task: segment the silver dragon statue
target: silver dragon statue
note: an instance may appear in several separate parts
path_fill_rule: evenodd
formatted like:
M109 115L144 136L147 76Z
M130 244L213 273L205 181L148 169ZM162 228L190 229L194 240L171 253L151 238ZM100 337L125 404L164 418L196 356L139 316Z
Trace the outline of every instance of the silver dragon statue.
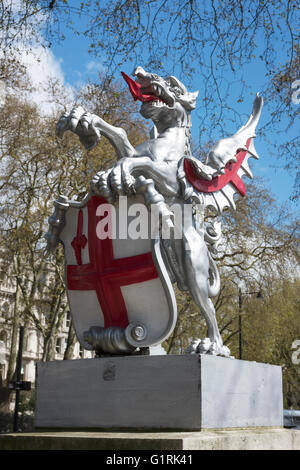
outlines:
M135 81L123 73L124 78L134 99L142 102L140 113L145 119L152 119L154 126L150 140L134 148L129 141L125 131L109 124L100 117L85 110L80 106L76 107L69 113L63 113L57 125L57 134L61 139L65 131L71 131L79 136L81 142L88 151L95 147L103 134L110 142L116 151L117 163L107 171L101 171L94 176L91 182L91 193L112 202L120 195L134 196L145 179L152 182L152 186L147 185L144 195L145 205L158 204L162 215L170 219L170 206L175 203L183 206L189 203L197 208L191 220L181 225L181 237L160 240L163 259L171 280L181 291L189 291L205 319L208 329L207 338L193 341L187 352L230 356L230 351L223 343L217 324L215 310L211 298L219 293L220 279L212 254L221 235L220 225L204 223L205 207L211 207L220 214L225 207L235 208L234 198L235 192L245 196L245 187L241 178L245 175L252 177L248 164L248 157L258 158L253 143L256 127L262 110L263 100L258 94L254 101L252 113L247 123L232 136L218 141L208 153L204 163L192 156L190 144L191 126L191 111L195 109L198 92L189 92L183 84L174 76L163 78L155 74L146 72L141 66L134 71Z

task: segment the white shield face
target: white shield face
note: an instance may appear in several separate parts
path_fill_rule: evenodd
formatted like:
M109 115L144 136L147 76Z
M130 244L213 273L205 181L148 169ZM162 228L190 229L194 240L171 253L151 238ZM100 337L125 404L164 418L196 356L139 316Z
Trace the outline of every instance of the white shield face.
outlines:
M70 309L76 334L82 346L87 349L93 349L83 338L83 333L91 327L120 327L124 329L130 324L143 326L147 336L137 344L140 348L160 343L169 336L175 326L177 314L175 296L166 270L161 257L159 238L151 241L150 230L150 217L141 197L121 198L115 206L108 205L106 200L97 196L92 196L81 206L77 202L66 211L66 222L60 238L64 245L66 269L66 282Z

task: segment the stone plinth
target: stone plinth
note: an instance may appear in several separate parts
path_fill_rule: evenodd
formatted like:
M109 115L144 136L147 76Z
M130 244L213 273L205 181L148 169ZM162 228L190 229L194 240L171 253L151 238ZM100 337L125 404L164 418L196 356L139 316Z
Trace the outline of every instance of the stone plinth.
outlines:
M36 401L36 428L126 430L192 430L261 427L281 427L283 423L282 384L281 368L277 366L204 355L186 355L180 356L171 355L167 356L140 356L58 361L37 364Z
M266 429L260 429L190 432L125 432L73 432L69 431L57 432L43 432L0 435L0 450L91 450L114 451L116 455L123 451L186 451L209 450L300 450L300 431L283 429ZM109 455L113 455L112 451Z

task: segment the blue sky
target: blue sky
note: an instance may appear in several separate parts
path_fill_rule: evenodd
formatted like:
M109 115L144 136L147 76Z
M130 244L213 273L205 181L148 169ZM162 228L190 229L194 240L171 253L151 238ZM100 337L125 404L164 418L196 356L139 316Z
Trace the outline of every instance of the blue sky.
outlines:
M270 108L266 102L257 131L257 137L255 140L255 146L260 158L258 161L250 158L250 163L254 176L264 177L267 185L266 190L271 192L279 204L289 204L292 212L296 213L299 206L289 201L292 191L294 178L283 169L284 161L276 158L271 153L270 142L275 142L279 143L282 137L278 131L270 134L266 137L260 136L259 127L268 121L270 116ZM101 59L93 57L88 53L89 45L89 41L82 36L79 37L64 29L65 40L60 44L54 44L51 49L55 58L60 64L61 71L64 77L65 82L76 88L86 83L89 78L92 81L97 81L98 73L103 67ZM238 97L235 93L234 87L231 88L233 102L236 109L243 114L245 123L251 111L252 105L256 92L262 90L265 82L265 70L262 62L258 59L254 59L252 63L243 70L244 75L248 88L243 96L244 101L241 104L236 102ZM192 137L196 142L199 137L197 122L199 118L195 110L192 115L193 119ZM201 76L197 76L193 81L191 88L200 90L199 99L201 99ZM136 65L144 65L127 62L122 67L123 70L130 75ZM240 126L233 123L230 132L234 133ZM285 125L283 121L282 126L282 133L286 138ZM216 141L224 136L222 135L216 135ZM295 134L295 130L292 130L291 137ZM232 79L228 76L228 80Z

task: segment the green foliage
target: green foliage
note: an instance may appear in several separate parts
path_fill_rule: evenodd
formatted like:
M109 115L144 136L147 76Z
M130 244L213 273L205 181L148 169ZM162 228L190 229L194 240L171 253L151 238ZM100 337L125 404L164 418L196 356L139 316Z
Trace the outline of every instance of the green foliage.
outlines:
M18 432L34 432L35 429L34 424L34 417L33 415L28 413L23 413L25 414L20 414L18 424ZM11 433L13 430L13 422L14 416L13 412L6 413L2 412L0 412L0 434Z
M292 346L295 340L300 340L300 283L299 279L294 280L282 279L273 279L269 291L265 289L262 299L249 299L245 302L243 310L243 338L244 358L248 360L253 360L260 362L281 365L283 369L284 397L286 408L300 408L300 364L293 363L293 351Z
M19 409L20 414L29 414L34 412L35 406L35 390L30 390L32 391L27 391L20 394L20 398Z

